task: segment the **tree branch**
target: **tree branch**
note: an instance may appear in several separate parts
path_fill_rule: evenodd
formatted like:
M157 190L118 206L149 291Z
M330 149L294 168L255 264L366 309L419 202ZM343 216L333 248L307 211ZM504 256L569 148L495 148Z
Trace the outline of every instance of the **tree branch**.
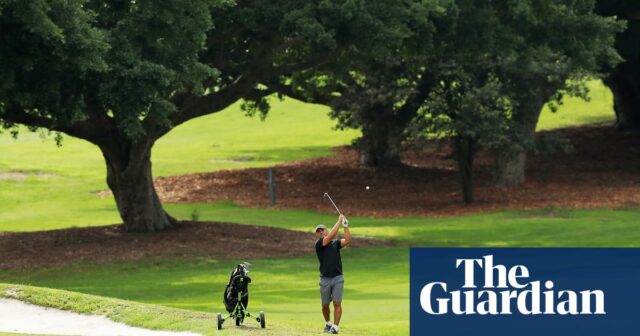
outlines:
M96 145L98 145L110 136L109 131L110 127L101 120L91 118L76 122L70 125L62 125L56 124L55 120L46 117L30 114L21 109L14 107L5 110L0 119L13 123L37 127L64 133L70 136L86 140ZM100 123L103 125L97 126L96 123Z
M322 94L318 92L313 92L309 94L305 94L295 90L292 86L278 82L276 83L270 83L269 86L272 92L277 92L289 97L308 103L320 104L325 105L330 105L333 99L333 95L328 95Z
M429 94L432 89L437 83L435 76L435 74L429 71L425 71L422 76L415 91L398 110L398 116L404 121L409 122L416 114L418 110L422 105L427 98Z
M179 99L183 104L177 106L179 111L171 116L170 120L173 127L195 118L220 111L247 95L256 85L262 81L267 81L271 78L275 78L308 68L314 65L320 64L324 61L318 57L305 62L275 66L271 62L271 55L273 51L266 46L257 53L251 65L239 76L230 84L216 92L208 94L204 96L196 96L192 94L180 94ZM171 130L170 129L164 129L156 136L162 136Z

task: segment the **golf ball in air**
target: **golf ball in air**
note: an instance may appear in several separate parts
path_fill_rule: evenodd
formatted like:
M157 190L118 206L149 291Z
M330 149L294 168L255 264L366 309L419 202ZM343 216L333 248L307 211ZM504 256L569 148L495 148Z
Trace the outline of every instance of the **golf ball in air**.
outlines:
M368 186L366 186L365 189L368 190L371 188Z

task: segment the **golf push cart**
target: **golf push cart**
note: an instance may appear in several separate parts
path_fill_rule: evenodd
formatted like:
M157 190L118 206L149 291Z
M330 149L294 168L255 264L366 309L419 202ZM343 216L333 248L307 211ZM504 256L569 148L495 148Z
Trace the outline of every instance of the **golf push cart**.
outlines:
M236 326L242 325L245 317L253 318L260 324L261 328L265 328L266 324L264 311L260 311L259 318L247 311L247 308L249 299L248 286L251 281L250 277L248 276L250 264L246 262L240 264L231 272L229 281L226 287L223 300L226 309L229 314L226 318L222 318L221 313L217 313L217 326L219 330L222 329L222 326L225 321L230 318L234 319Z

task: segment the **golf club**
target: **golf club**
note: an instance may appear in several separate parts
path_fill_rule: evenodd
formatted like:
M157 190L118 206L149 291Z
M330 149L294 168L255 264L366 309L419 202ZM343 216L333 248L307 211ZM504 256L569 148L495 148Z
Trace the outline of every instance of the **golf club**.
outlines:
M323 198L328 198L331 203L334 207L338 213L338 214L342 215L342 214L330 196L326 191L323 196Z
M330 196L326 191L323 196L323 198L328 198L331 203L334 207L338 213L340 215L344 216L338 208ZM348 225L348 221L346 217L345 218L345 225Z

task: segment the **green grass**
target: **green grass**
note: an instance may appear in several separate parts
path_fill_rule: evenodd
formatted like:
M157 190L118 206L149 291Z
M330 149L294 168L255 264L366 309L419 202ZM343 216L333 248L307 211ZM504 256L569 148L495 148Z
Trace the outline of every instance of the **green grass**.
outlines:
M331 147L350 143L359 132L331 130L335 123L327 117L327 107L302 103L292 100L274 102L272 111L264 122L257 118L246 117L236 105L222 112L193 120L179 127L158 141L153 152L154 176L163 176L228 169L268 166L288 161L328 155ZM75 226L91 226L111 224L120 222L112 197L98 197L96 192L107 189L105 180L106 172L102 156L96 147L84 141L66 137L62 147L58 148L52 140L43 140L40 135L23 131L16 142L6 133L0 134L0 231L32 231L54 229ZM24 181L9 180L1 177L3 172L21 172L27 174Z
M144 262L114 263L106 265L76 265L53 270L44 270L25 273L5 272L1 281L33 284L44 287L61 288L71 291L123 299L161 306L211 313L223 311L222 292L234 263L208 260L188 262ZM408 333L408 251L402 248L379 248L375 249L352 249L343 251L345 261L354 260L346 264L346 282L343 325L345 333L353 335L403 335ZM251 286L249 310L255 312L262 310L266 312L268 329L275 335L316 334L323 326L318 293L317 261L314 256L296 258L278 258L254 260L251 274L254 280ZM52 295L53 304L49 303L49 295L44 295L36 304L59 307L64 303L77 306L74 310L86 313L92 312L101 301L88 300L80 304L68 299L59 299ZM166 329L166 323L151 320L149 324L133 324L128 321L146 321L147 316L137 316L133 307L128 313L111 314L107 311L107 316L124 316L124 322L141 327ZM180 314L172 324L182 321L184 326L188 323ZM204 331L197 325L190 325L191 330L197 332ZM254 321L246 321L248 327L258 327ZM232 322L225 325L228 330L236 329ZM377 271L370 272L373 265Z
M565 98L564 103L555 114L546 105L542 112L540 120L537 126L537 130L547 130L596 123L604 123L602 122L613 123L615 120L615 115L613 111L613 97L611 91L600 81L592 81L588 83L590 101L585 101L579 98L575 98L569 97Z
M431 219L415 218L376 219L355 217L351 218L352 233L356 234L395 239L395 245L388 247L345 249L342 254L346 280L344 308L343 331L351 335L404 335L408 333L408 264L409 246L420 246L555 247L640 247L640 210L573 210L549 209L534 211L512 211L457 217ZM184 260L150 260L101 264L78 264L53 269L22 271L6 271L0 274L0 281L55 288L202 312L222 311L221 296L231 268L241 260L223 261L203 258ZM292 258L272 258L249 260L253 265L250 309L267 311L270 325L282 335L314 333L322 326L317 287L317 260L311 252L309 256ZM242 208L230 203L197 204L202 220L230 221L280 227L310 232L313 225L319 222L330 223L335 220L335 216L306 211L253 209ZM189 215L188 206L171 205L171 210L180 216Z
M200 333L204 335L216 335L217 331L212 327L213 315L203 313L140 303L66 291L28 286L19 286L12 284L0 284L0 297L14 298L40 306L72 311L84 314L97 315L103 315L117 322L124 323L131 326L156 330L191 331ZM268 332L264 335L277 335L272 332ZM13 294L8 294L9 290Z
M601 209L589 210L548 209L531 211L504 211L491 213L441 218L384 218L350 217L354 233L358 235L397 240L404 244L427 246L477 246L516 246L520 247L559 246L607 246L624 247L640 245L640 209L615 210ZM324 214L306 210L294 210L245 208L229 202L203 204L167 204L168 210L178 218L187 220L194 209L198 210L201 221L220 221L278 227L302 231L311 232L317 223L333 224L336 220L336 216L332 214Z

